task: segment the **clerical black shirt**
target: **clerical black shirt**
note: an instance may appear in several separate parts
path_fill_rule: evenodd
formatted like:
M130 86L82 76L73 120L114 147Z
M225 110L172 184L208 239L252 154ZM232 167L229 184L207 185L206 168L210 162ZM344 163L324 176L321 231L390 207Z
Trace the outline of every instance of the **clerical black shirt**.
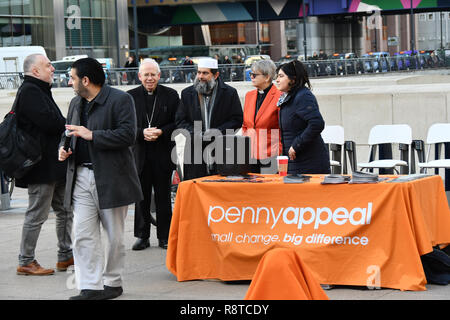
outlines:
M270 84L267 88L262 91L260 90L258 90L257 98L256 103L255 115L255 119L258 112L267 94L270 90L273 84Z
M153 92L148 91L144 88L143 88L145 96L145 102L147 118L147 123L150 128L151 124L151 123L148 122L153 122L152 119L152 114L154 114L154 104L157 92L157 86Z

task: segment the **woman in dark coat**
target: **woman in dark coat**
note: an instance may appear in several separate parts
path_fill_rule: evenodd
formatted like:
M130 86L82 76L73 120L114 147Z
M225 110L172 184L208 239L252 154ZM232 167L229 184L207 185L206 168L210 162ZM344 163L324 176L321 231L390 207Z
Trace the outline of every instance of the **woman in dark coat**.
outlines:
M330 174L329 153L321 137L321 133L324 128L325 123L320 113L317 101L315 97L310 90L311 87L306 69L300 61L296 60L282 65L278 68L276 84L279 90L283 92L279 100L278 105L280 108L279 119L282 141L282 146L283 155L289 156L288 174Z

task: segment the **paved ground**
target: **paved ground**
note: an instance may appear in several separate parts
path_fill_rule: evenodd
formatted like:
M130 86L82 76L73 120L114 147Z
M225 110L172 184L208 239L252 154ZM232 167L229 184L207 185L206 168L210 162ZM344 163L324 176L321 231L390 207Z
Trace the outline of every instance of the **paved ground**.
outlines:
M183 300L242 300L248 288L249 283L229 284L215 280L206 280L178 282L165 266L166 251L161 249L157 245L154 228L151 237L151 247L143 251L132 251L131 247L134 242L133 231L133 207L131 207L126 221L125 239L126 247L126 263L124 275L124 294L117 300L177 300L178 305ZM0 300L65 300L79 292L74 287L72 272L58 272L52 276L40 277L20 276L16 275L17 260L24 214L27 204L27 195L25 189L15 188L11 202L11 209L0 212ZM427 285L427 291L415 292L405 292L390 289L372 290L361 288L340 287L325 291L331 300L446 300L450 299L450 286ZM36 257L42 266L53 268L56 262L56 249L55 218L52 212L42 229L36 252Z

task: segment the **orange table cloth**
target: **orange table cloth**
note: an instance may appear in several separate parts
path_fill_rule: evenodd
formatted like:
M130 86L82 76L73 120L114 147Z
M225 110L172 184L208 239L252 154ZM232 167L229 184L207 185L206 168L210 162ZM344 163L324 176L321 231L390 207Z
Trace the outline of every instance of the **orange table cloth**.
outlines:
M265 253L259 263L251 283L246 293L245 300L330 300L315 278L307 265L302 260L299 252L291 248L275 248Z
M450 213L441 176L432 176L409 182L389 183L385 181L373 184L354 184L322 185L324 175L313 175L310 182L299 184L286 184L276 175L260 175L259 182L207 182L225 177L213 176L185 181L179 185L171 224L166 262L167 268L181 281L197 279L251 280L260 260L267 250L280 247L294 248L311 270L318 282L322 284L350 285L391 288L403 290L425 290L426 279L419 256L432 251L432 246L450 243Z

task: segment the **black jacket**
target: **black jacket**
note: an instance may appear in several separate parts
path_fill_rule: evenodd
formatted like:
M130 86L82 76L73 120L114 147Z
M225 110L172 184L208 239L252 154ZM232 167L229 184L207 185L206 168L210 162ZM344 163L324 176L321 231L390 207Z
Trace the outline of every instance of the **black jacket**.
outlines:
M292 145L296 153L296 160L289 160L288 169L288 173L292 174L299 173L308 173L313 174L326 173L330 173L329 153L321 137L321 133L324 129L325 123L319 110L318 104L315 97L309 89L304 87L288 95L280 106L279 123L282 138L283 154L288 156L288 151Z
M237 91L232 87L226 84L218 76L218 88L212 110L210 128L219 129L224 135L227 128L235 130L241 128L243 120L243 111ZM194 130L194 121L202 121L201 110L197 91L194 88L194 86L189 86L182 91L180 105L176 114L176 120L177 128L189 130L188 131L192 134Z
M146 89L141 85L131 90L127 91L133 98L135 103L137 122L137 134L136 143L133 148L136 165L139 174L142 172L146 158L146 150L152 154L152 158L161 170L166 171L171 171L175 169L175 165L171 158L171 154L172 150L175 146L175 142L171 140L171 135L175 128L175 114L179 104L179 97L177 91L171 88L160 85L158 85L155 92L156 94L155 108L152 122L152 126L161 129L163 133L156 141L149 142L144 140L143 130L148 127L146 104Z
M16 108L16 112L19 126L39 140L42 152L42 159L25 176L20 179L16 179L16 185L20 187L27 187L28 184L40 184L56 182L64 179L66 170L66 162L58 162L58 147L61 135L64 131L65 119L52 97L51 87L48 83L31 76L25 76L17 103Z
M100 209L116 208L140 201L143 197L131 147L135 143L136 135L136 117L133 99L130 95L120 90L104 85L96 97L92 106L88 112L87 128L93 132L93 140L88 143L89 152L92 161L99 201ZM70 146L74 153L68 159L68 165L65 198L65 207L69 208L71 204L73 188L76 173L75 160L77 137L72 137ZM82 101L81 96L77 96L70 102L67 120L68 124L80 125L80 108ZM65 143L63 138L61 144Z
M197 132L194 133L194 121L198 121L202 122L202 117L200 104L198 94L193 85L182 91L180 105L176 114L176 123L178 129L184 129L183 133L187 138L184 150L183 168L183 173L184 179L190 179L207 175L208 171L204 162L203 151L211 142L200 142L201 150L196 149L198 138ZM218 86L213 107L212 105L210 128L220 130L222 134L226 134L226 129L233 129L233 131L242 127L243 119L243 110L236 89L226 84L218 77ZM195 126L196 131L201 128L203 126ZM200 159L201 163L196 163L196 159ZM214 168L210 173L214 173Z

